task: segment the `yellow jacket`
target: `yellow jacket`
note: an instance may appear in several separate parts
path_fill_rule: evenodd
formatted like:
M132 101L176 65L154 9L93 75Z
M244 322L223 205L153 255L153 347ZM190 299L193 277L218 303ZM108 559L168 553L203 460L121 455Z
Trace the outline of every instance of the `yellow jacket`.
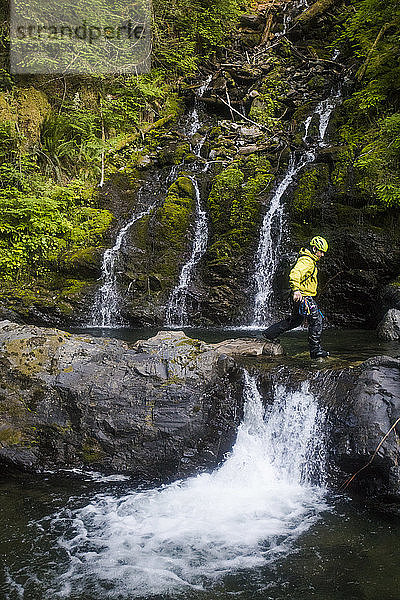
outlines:
M318 272L317 265L318 258L308 249L303 248L300 250L299 257L296 263L290 272L289 277L290 286L293 291L300 291L303 296L315 296L317 293L317 284L318 286L317 275Z

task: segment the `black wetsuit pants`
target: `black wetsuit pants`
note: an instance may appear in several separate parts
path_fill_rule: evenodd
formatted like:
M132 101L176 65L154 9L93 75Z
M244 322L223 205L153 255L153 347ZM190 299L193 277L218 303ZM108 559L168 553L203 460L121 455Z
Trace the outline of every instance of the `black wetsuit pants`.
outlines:
M302 302L292 302L292 312L290 316L283 320L272 325L263 332L264 337L271 339L279 337L282 333L300 326L306 317L308 321L308 341L311 354L316 353L322 350L321 343L321 338L323 326L323 316L318 307L317 303L313 297L303 297Z

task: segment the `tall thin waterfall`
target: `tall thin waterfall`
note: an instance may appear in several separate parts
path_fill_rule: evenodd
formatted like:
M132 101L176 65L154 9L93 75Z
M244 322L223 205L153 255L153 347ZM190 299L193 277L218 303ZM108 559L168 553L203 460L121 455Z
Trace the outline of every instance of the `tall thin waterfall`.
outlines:
M206 250L208 237L207 214L202 208L199 187L195 178L191 177L195 189L196 211L196 219L193 240L193 245L190 258L184 265L181 271L178 284L173 290L168 302L166 313L166 324L169 326L183 326L188 324L187 299L189 286L193 276L196 265Z
M189 287L194 275L196 266L207 249L208 235L207 213L202 208L201 198L199 186L196 176L190 177L194 186L195 191L196 215L194 228L193 243L190 256L187 262L182 267L179 278L178 283L172 291L166 307L165 324L171 327L189 325L189 319L187 303ZM212 77L211 74L199 88L196 95L193 109L189 117L187 127L187 137L193 137L201 126L198 111L199 100L207 88ZM204 138L203 138L192 148L194 153L200 158L200 153ZM204 172L207 168L207 162L202 170Z
M102 284L96 295L91 317L90 327L108 327L112 328L126 325L120 314L120 297L117 285L117 276L116 267L118 263L121 247L127 233L134 224L145 216L149 214L153 207L149 207L147 210L133 215L129 221L118 233L114 246L108 249L104 252L102 264Z
M290 391L281 385L276 388L274 403L265 416L262 401L255 379L246 373L244 419L238 430L236 445L222 466L211 474L206 473L156 489L130 493L122 497L100 494L84 508L58 515L51 526L60 529L60 545L66 553L68 564L57 586L61 597L72 597L78 590L87 589L103 598L102 591L107 590L107 597L117 597L122 600L184 591L206 590L229 574L262 566L288 553L293 542L318 519L319 513L326 508L323 488L311 484L307 465L312 462L321 468L323 415L305 383L298 391Z
M255 294L252 321L252 327L256 328L266 326L271 318L272 306L273 279L278 264L282 239L284 231L284 206L282 200L286 192L296 176L306 165L312 163L316 157L317 149L324 145L330 117L340 98L340 91L334 95L318 104L312 116L308 117L304 124L305 130L304 141L306 141L310 124L315 114L319 116L319 136L316 144L305 151L303 155L296 159L292 154L286 174L276 189L271 200L270 205L264 217L261 229L259 243L256 255L254 277Z

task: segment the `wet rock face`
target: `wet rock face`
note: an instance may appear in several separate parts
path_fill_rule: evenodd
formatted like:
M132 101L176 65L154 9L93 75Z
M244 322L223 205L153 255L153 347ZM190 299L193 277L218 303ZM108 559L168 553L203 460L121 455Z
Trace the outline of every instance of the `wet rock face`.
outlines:
M377 330L378 337L384 340L400 340L400 310L396 309L390 309L379 324Z
M383 356L370 358L362 364L360 373L347 388L347 394L339 379L331 399L334 404L331 409L331 458L334 469L338 469L337 482L347 493L356 493L364 497L393 498L400 503L400 471L399 467L400 451L399 446L400 422L391 430L393 426L400 417L400 360ZM347 487L343 488L344 483L357 472L356 476ZM342 377L348 377L345 373Z
M241 415L242 401L241 375L232 359L201 342L187 338L182 332L161 332L156 338L138 343L132 348L122 341L73 335L53 329L19 325L3 320L0 324L0 391L1 429L0 467L4 472L13 469L56 469L80 465L112 471L125 471L140 479L158 480L192 474L198 469L215 466L231 447Z
M371 501L377 501L381 508L390 501L400 507L400 448L399 444L400 424L400 392L400 359L386 356L376 356L358 365L328 368L322 367L319 371L289 367L266 368L259 364L259 387L263 392L264 400L272 397L271 389L278 383L283 383L285 387L299 390L302 382L307 379L310 390L317 399L325 420L323 433L325 450L325 472L328 485L332 490Z

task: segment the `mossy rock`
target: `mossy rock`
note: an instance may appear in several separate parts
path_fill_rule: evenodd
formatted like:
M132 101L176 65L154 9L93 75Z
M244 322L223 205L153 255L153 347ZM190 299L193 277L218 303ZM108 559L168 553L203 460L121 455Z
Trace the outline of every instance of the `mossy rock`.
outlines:
M100 462L105 458L105 454L97 440L91 438L86 440L82 447L82 451L81 453L83 462L86 464L92 464Z
M188 156L191 154L191 150L189 142L185 142L180 144L176 147L173 157L173 162L174 164L178 164L182 163L186 156Z
M292 198L291 208L295 218L299 216L303 217L308 216L321 205L322 197L328 186L329 182L329 170L328 165L320 164L306 168L299 177L299 181Z
M3 123L17 122L17 115L15 111L8 101L4 93L0 93L0 122Z
M81 248L72 252L67 253L60 259L60 268L63 273L78 275L85 277L83 278L99 277L101 274L101 265L103 249L96 247L91 247L89 248Z
M51 111L51 107L46 95L33 87L28 88L19 89L17 93L18 119L18 123L21 131L24 135L26 139L24 145L26 148L30 147L33 143L37 142L40 136L40 128L42 124Z
M184 177L179 177L170 187L162 207L157 211L161 228L161 239L163 243L170 244L176 248L181 248L187 233L195 207L194 201L195 195L195 189L191 179Z
M307 82L307 87L316 92L321 93L323 92L327 84L327 80L326 79L323 75L318 74L314 76Z
M297 108L293 115L292 119L296 124L303 123L306 119L309 116L313 113L313 109L315 105L315 101L310 101L306 103Z
M71 301L77 301L87 294L89 285L91 288L91 284L84 280L73 279L69 279L64 281L63 287L60 293L60 297L64 300Z
M10 426L2 426L0 429L0 442L1 446L9 446L18 445L22 443L26 438L25 434L17 428Z
M213 127L209 133L208 136L210 140L215 140L219 137L222 136L222 130L220 126L216 127Z

